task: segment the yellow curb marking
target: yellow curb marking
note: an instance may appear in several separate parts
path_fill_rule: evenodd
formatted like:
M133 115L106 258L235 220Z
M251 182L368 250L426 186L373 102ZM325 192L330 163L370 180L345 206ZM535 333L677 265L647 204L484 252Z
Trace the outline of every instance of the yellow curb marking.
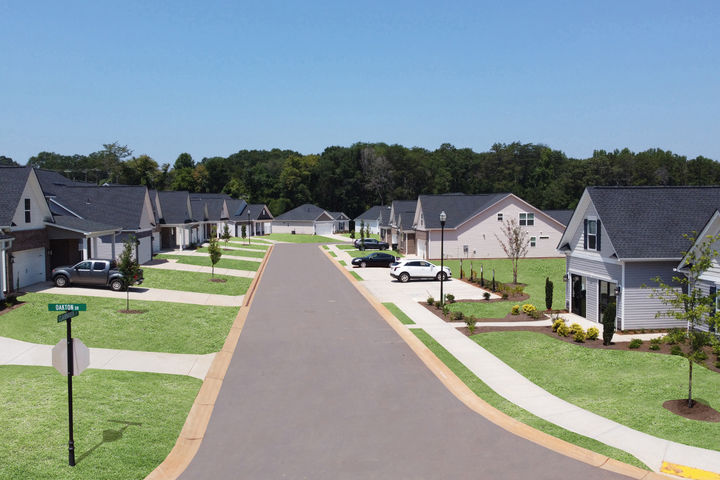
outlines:
M461 380L428 348L360 283L356 281L349 271L321 248L327 257L345 276L358 291L396 332L444 385L452 393L469 408L505 430L558 453L590 465L640 480L667 480L666 476L627 464L598 453L570 443L529 426L498 410L479 397Z
M697 480L720 480L720 474L682 465L667 462L663 462L661 468L661 472L671 474L679 477Z
M273 249L271 245L261 263L256 275L249 287L243 304L240 308L227 336L221 351L217 352L209 370L198 393L175 445L164 461L147 476L145 480L175 480L183 473L196 454L204 437L217 398L247 316L258 284L264 272L268 260Z

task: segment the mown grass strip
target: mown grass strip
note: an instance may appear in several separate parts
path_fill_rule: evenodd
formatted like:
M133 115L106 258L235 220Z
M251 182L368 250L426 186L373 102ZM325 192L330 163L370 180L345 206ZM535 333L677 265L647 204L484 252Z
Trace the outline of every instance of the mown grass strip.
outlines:
M339 260L339 264L343 266L347 266L346 262L342 260Z
M350 272L349 272L355 279L359 281L363 281L362 277L359 276L356 272L352 271Z
M398 306L391 302L386 302L382 304L402 323L406 325L411 325L416 323L401 310Z
M221 251L223 256L225 255L246 257L261 258L265 257L266 251L258 251L242 250L226 249L222 248ZM206 247L202 247L195 250L200 253L208 253L208 249Z
M219 262L214 266L217 268L221 268L234 269L248 271L257 271L261 263L262 262L235 259L221 258ZM210 267L211 265L209 257L183 255L159 254L154 257L160 259L173 259L182 264L205 266Z
M335 252L329 251L329 253L328 251L329 255L335 258L337 258L337 254Z
M177 270L168 270L149 268L145 268L143 287L176 290L191 292L215 294L228 295L236 296L245 294L252 279L248 278L215 274L213 277L211 273L183 271ZM218 280L224 280L224 282L212 281L213 279Z
M587 449L643 469L650 470L647 466L631 454L607 445L598 441L569 431L536 416L507 400L498 394L484 383L471 371L460 362L423 329L410 329L414 334L459 378L478 396L497 409L521 422L548 434ZM556 368L561 363L555 363Z

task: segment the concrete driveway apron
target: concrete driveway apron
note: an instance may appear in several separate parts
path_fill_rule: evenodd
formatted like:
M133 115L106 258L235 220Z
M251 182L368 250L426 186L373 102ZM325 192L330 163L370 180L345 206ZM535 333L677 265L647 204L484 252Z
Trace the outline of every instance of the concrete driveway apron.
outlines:
M430 479L453 478L519 479L605 479L626 478L563 456L511 434L468 409L446 389L315 245L287 245L276 245L258 289L198 454L180 478L264 479L295 478L328 479Z

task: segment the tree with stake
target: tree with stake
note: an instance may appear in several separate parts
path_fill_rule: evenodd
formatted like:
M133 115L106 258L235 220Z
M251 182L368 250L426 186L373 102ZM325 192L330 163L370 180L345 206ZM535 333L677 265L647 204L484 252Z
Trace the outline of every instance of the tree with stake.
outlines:
M228 225L229 224L225 223L223 229L223 231L221 237L225 243L227 247L227 245L231 236Z
M545 304L547 310L551 310L553 301L553 291L554 287L553 282L549 280L549 277L546 277L545 288Z
M365 227L364 220L361 220L360 235L361 235L360 242L360 249L361 251L365 250L364 240L365 238Z
M134 259L133 254L134 247L137 241L134 235L129 235L127 239L124 242L123 249L117 261L118 269L122 276L124 285L126 292L126 311L129 311L129 288L134 282L140 273L138 262Z
M241 238L244 239L246 238L246 233L247 233L246 229L246 225L244 224L242 225L241 226Z
M496 237L500 243L503 250L512 263L513 271L513 283L517 284L517 275L519 259L524 257L527 253L529 244L529 239L526 231L521 227L517 221L513 218L503 223L502 232L504 238Z
M215 278L214 277L214 267L218 262L221 258L222 254L217 237L217 232L216 227L213 227L211 238L209 239L209 243L208 250L210 258L211 264L211 277Z
M657 313L655 317L668 316L687 323L687 329L685 334L688 345L687 351L683 352L683 356L688 360L688 407L692 408L695 402L692 398L693 362L701 362L703 347L709 343L710 335L698 327L713 327L717 325L720 315L716 309L716 292L706 295L701 287L700 277L712 267L718 256L718 252L714 247L715 243L720 241L720 234L713 236L708 235L701 240L694 235L684 235L692 245L690 249L684 256L681 266L678 270L680 274L672 276L672 282L666 283L659 277L652 279L659 285L653 289L651 297L659 299L663 303L672 308Z

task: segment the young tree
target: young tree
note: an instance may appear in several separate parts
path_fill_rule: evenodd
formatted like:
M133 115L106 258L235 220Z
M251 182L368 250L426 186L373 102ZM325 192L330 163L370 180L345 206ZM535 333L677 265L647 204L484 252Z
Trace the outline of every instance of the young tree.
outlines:
M360 231L360 237L361 235L360 242L360 251L365 250L364 240L365 238L365 227L364 220L361 220Z
M228 225L229 224L225 223L223 229L223 231L221 237L224 241L226 245L227 245L231 236Z
M611 302L606 306L602 316L603 332L603 345L610 345L615 332L616 305L615 302Z
M495 235L500 243L503 250L512 263L513 271L513 283L517 284L517 274L519 259L524 257L527 253L529 244L529 239L525 230L519 224L514 218L504 222L502 228L503 239Z
M217 228L213 226L212 230L212 234L210 237L208 250L210 258L211 264L211 277L214 277L214 267L220 259L222 255L217 236Z
M245 239L246 237L247 232L247 228L245 224L242 224L241 227L241 238Z
M720 316L716 309L716 293L705 294L700 284L700 277L713 265L713 261L718 257L718 252L714 247L715 243L720 241L720 235L707 236L698 243L698 238L694 235L684 235L691 244L691 248L685 255L682 263L683 267L678 269L678 274L673 276L669 284L657 276L654 280L659 285L653 289L651 297L659 299L663 303L671 308L666 311L657 312L656 317L668 316L687 323L686 337L687 349L682 355L688 360L688 407L692 408L695 403L692 398L693 363L702 359L701 355L702 349L710 340L709 334L698 327L712 327L716 325Z
M545 288L545 303L547 311L552 309L554 284L549 279L549 277L546 277Z
M134 235L129 235L127 239L124 242L123 249L117 260L117 267L122 276L126 292L126 311L129 311L129 288L134 282L140 272L138 261L134 257L134 251L137 241Z

